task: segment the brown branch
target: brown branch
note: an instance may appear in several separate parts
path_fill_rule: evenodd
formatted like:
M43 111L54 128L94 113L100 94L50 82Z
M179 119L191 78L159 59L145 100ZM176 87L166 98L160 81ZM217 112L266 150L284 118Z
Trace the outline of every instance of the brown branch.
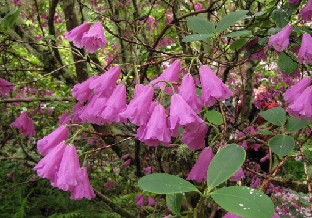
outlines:
M19 99L8 99L0 100L0 105L1 103L5 103L22 102L31 102L40 101L44 102L51 101L73 101L73 98L68 98L64 97L66 98L35 98L21 99L23 98Z

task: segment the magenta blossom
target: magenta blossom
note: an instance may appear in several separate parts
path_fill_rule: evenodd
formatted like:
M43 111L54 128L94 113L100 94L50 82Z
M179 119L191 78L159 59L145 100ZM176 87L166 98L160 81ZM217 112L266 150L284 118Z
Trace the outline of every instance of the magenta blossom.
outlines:
M79 177L79 184L75 186L71 192L71 194L70 199L75 200L81 200L82 198L86 198L89 200L90 200L96 196L92 187L89 180L87 170L84 168L80 168L80 172L78 173Z
M20 133L25 136L29 136L30 137L34 135L35 133L33 121L27 114L26 112L22 112L18 118L11 124L12 126L13 127L19 129Z
M199 113L201 111L202 107L202 101L198 96L196 93L196 88L194 80L191 74L188 73L183 77L181 85L179 91L179 95L183 96L182 97L196 113Z
M66 140L67 140L68 137L70 132L68 128L67 129L65 125L62 125L53 131L53 132L46 136L42 139L38 141L37 145L38 153L45 156L46 155L55 147L60 143Z
M102 26L101 22L96 22L90 29L88 32L83 34L81 43L82 41L83 46L85 46L87 52L90 53L95 53L98 48L100 48L104 51L104 47L107 42L107 40L104 34L103 26Z
M200 149L204 147L205 147L205 137L207 133L208 129L207 125L203 122L197 122L193 123L186 125L183 132L183 136L181 139L182 142L188 145L188 148L193 151Z
M144 206L144 195L142 194L137 195L135 198L137 207L138 206L142 206L140 207Z
M204 65L202 66L201 66L199 70L200 76L200 81L202 85L202 98L203 102L207 107L211 107L212 106L218 101L222 101L231 97L233 94L217 76L208 66Z
M71 92L73 96L76 99L80 102L83 102L89 100L92 96L92 89L89 87L92 81L92 83L96 80L97 76L92 76L94 77L91 77L85 81L81 83L76 84L72 89Z
M283 95L285 101L290 104L291 103L293 103L302 93L305 89L311 85L312 81L309 77L305 77L297 83L289 88L287 90Z
M58 124L61 125L65 125L70 124L70 114L67 112L65 113L60 116L59 115Z
M77 154L76 147L73 145L67 145L65 148L60 165L59 169L56 175L56 180L55 184L53 181L52 185L61 189L64 191L72 191L74 187L78 185L80 182L80 177L81 173L79 159Z
M153 87L161 89L165 86L165 82L161 82L159 81L173 82L177 82L179 78L180 69L181 67L181 63L179 60L175 60L159 77L151 81L150 83ZM167 87L166 91L171 94L173 91L171 87Z
M308 87L307 87L297 99L288 106L287 111L290 114L298 118L302 118L303 117L307 119L308 120L310 120L312 116L312 87L310 86Z
M312 16L312 0L308 0L308 1L305 6L301 9L300 14L301 17L303 21L307 21L311 20Z
M296 4L296 5L300 3L298 2L301 0L288 0L289 3Z
M0 97L5 97L9 94L8 93L14 89L15 85L1 78L0 79Z
M146 85L139 84L135 86L134 97L130 102L125 111L119 114L122 117L127 118L131 121L130 122L138 126L145 125L146 125L150 116L149 109L153 99L154 91L153 87Z
M273 46L276 51L281 52L286 48L288 47L289 43L289 37L291 33L292 29L292 26L288 24L281 30L281 31L274 35L273 35L269 38L269 42L268 44L269 46Z
M230 181L238 181L245 177L245 176L244 172L242 168L240 168L230 179Z
M63 155L66 145L62 142L61 142L48 153L45 157L40 160L38 164L34 167L34 170L37 171L38 176L42 178L45 178L51 181L51 183L54 183L56 179L56 173L58 172L59 168Z
M312 64L312 38L310 34L304 33L306 34L303 34L301 47L300 47L298 55L299 62L302 63ZM312 14L312 11L311 12Z
M79 117L82 121L83 122L88 123L92 123L100 125L103 125L105 121L100 115L104 109L107 101L107 98L105 97L101 97L97 95L94 95L90 100L86 106L84 106L80 113Z
M126 109L126 87L123 85L118 85L114 91L111 96L106 103L105 108L100 115L105 121L109 123L116 122L126 122L126 118L120 117L122 116L118 115Z
M154 199L150 196L148 196L148 206L152 206L152 207L156 205L157 204Z
M225 214L222 218L243 218L241 217L236 215L229 212Z
M86 34L89 29L90 29L90 24L85 22L85 23L82 24L76 27L70 31L65 33L65 39L67 39L69 41L73 42L73 43L76 47L81 48L83 47L82 38L85 32Z
M194 180L198 182L208 181L207 180L207 171L209 166L211 162L214 157L214 155L211 148L205 148L199 155L197 160L190 172L187 178L187 180Z
M140 126L140 127L137 131L136 138L145 143L149 146L156 146L160 144L169 145L171 140L171 136L169 127L168 122L166 117L166 113L164 108L161 104L157 103L146 126Z

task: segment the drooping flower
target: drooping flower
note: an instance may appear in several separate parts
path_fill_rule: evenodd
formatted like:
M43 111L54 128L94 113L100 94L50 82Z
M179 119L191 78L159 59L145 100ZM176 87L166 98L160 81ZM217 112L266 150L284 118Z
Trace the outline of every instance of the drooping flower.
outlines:
M184 126L183 136L181 139L182 142L188 145L188 148L193 151L198 150L204 147L205 147L205 137L207 133L208 129L207 125L203 122L197 122L186 125L185 128Z
M56 181L52 182L52 186L57 187L63 190L64 191L71 191L73 190L75 186L79 185L80 179L80 172L81 174L79 159L77 154L76 147L73 145L67 145L65 148L60 164L59 169L56 175Z
M148 196L148 206L152 206L152 207L156 205L157 204L154 199L150 196Z
M144 195L142 194L137 195L135 198L137 207L138 206L144 206Z
M213 106L217 101L222 101L231 97L233 94L217 76L207 65L202 65L199 70L200 76L200 80L202 87L202 99L204 104L208 107Z
M81 117L80 119L80 115L84 109L84 104L80 102L79 102L73 106L72 112L71 119L74 124L78 124L82 122Z
M195 112L185 101L180 95L176 94L175 94L171 96L170 113L170 128L172 132L176 132L176 131L179 127L179 125L184 126L188 124L195 123L200 123L204 121L195 113Z
M80 102L83 103L85 101L89 100L92 96L92 89L89 87L92 81L92 83L96 80L97 76L94 76L87 79L87 80L81 83L76 84L72 89L71 92L73 96L76 99Z
M87 52L90 53L95 53L98 48L100 48L104 51L104 47L107 42L107 40L104 34L103 26L102 26L101 22L96 22L89 30L88 32L83 34L81 43L82 41L83 46L85 46Z
M304 33L306 34L303 34L301 47L300 47L298 55L299 62L302 63L312 64L312 38L310 34ZM311 12L312 14L312 11Z
M291 103L295 101L298 97L299 96L301 95L304 90L312 84L312 82L311 78L307 77L305 77L297 83L286 90L286 91L283 95L285 101L290 104Z
M154 167L151 166L143 168L143 172L147 174L149 174L153 172L153 168Z
M210 164L214 156L214 155L211 148L205 148L199 155L199 156L196 162L192 168L187 178L187 180L194 180L198 182L202 182L207 180L207 171Z
M80 172L78 173L79 177L79 184L75 186L71 192L71 194L70 199L75 200L80 200L84 198L86 198L89 200L90 200L96 196L92 187L90 183L87 171L85 168L80 168Z
M153 85L154 88L158 88L161 89L165 86L165 82L161 82L159 81L173 82L177 82L179 78L180 69L181 67L181 63L179 60L175 60L159 77L151 81L150 84ZM169 93L168 94L173 92L171 91L173 91L171 87L169 87L165 90Z
M70 114L67 112L63 114L59 117L58 122L59 125L65 125L70 124Z
M156 146L160 144L169 145L171 140L171 136L166 116L166 113L164 108L161 104L157 103L155 107L147 124L140 127L137 131L136 138L150 146Z
M131 163L131 159L129 159L125 161L122 165L126 167L129 167Z
M143 85L139 84L135 86L134 97L130 102L125 111L119 114L122 117L127 118L131 121L130 122L138 126L145 125L146 125L150 116L149 111L150 106L152 102L154 91L153 87L152 87L148 85Z
M292 29L292 26L288 24L281 30L281 31L274 35L273 35L269 38L269 42L268 44L269 46L273 46L276 51L281 52L286 48L288 47L289 43L289 37L291 33Z
M82 24L76 27L70 31L65 33L65 39L67 39L69 41L73 42L73 43L76 47L81 48L83 47L82 38L84 33L87 33L90 28L90 24L85 22L85 23Z
M45 156L46 155L55 147L60 143L66 140L67 140L68 137L70 132L68 128L67 129L65 125L61 125L61 126L54 130L53 132L46 136L42 139L38 141L37 146L38 153Z
M100 115L104 109L107 101L107 99L106 97L102 97L98 95L93 95L87 105L84 106L80 113L79 118L83 121L81 122L89 123L93 123L99 125L103 125L105 121Z
M0 97L5 97L7 96L9 92L13 90L15 86L14 84L7 81L1 78L0 79Z
M26 112L22 112L18 118L11 124L12 126L13 127L19 129L20 133L25 136L29 136L30 137L34 135L35 133L33 121L27 114Z
M48 153L45 157L40 160L38 164L34 167L34 170L37 171L38 176L42 178L45 178L49 180L53 183L55 182L56 178L56 173L58 172L59 168L63 155L66 145L62 142L61 142Z
M303 21L307 21L311 20L312 16L312 0L308 0L308 1L305 6L301 9L300 14L301 17Z
M198 113L201 111L202 107L202 101L198 96L196 93L196 88L194 80L191 74L188 73L183 77L181 85L179 91L179 95L183 96L182 97L195 112Z
M123 85L118 85L114 91L111 96L106 103L105 108L100 115L105 121L109 123L116 122L126 122L126 118L120 116L119 114L123 112L126 108L126 87Z
M298 118L302 118L303 117L308 120L310 120L312 116L312 87L310 86L306 88L299 97L288 106L287 111L290 114Z
M222 218L243 218L241 217L236 215L229 212L225 214Z
M238 181L245 177L244 172L242 168L238 168L240 169L230 178L230 181Z
M109 97L112 93L116 86L116 82L119 76L121 71L120 67L116 66L115 66L104 73L98 77L89 84L89 88L93 90L94 91L94 95L96 95L104 97Z

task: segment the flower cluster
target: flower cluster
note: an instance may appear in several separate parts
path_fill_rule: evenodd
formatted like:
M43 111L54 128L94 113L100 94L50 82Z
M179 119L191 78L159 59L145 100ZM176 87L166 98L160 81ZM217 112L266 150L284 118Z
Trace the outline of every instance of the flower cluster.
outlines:
M96 22L91 28L90 24L85 22L79 26L78 26L70 31L65 33L65 39L72 42L76 47L81 48L85 47L86 51L89 53L95 53L98 48L100 48L104 51L104 47L107 42L107 40L104 34L103 26L102 26L101 22Z
M90 200L95 197L95 195L92 187L90 184L87 172L85 168L80 166L79 160L75 146L70 144L69 145L65 144L65 140L69 137L69 131L66 126L62 125L52 132L52 133L40 140L39 140L37 144L38 152L44 156L34 168L38 175L40 177L48 179L51 183L51 185L60 189L64 191L69 191L71 194L70 198L74 200L79 200L83 198L86 198Z

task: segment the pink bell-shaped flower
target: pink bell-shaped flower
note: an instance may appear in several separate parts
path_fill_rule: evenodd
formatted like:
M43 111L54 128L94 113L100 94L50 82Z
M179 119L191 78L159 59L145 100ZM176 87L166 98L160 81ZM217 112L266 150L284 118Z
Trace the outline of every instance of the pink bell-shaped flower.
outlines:
M130 122L138 126L146 125L150 116L149 109L153 99L154 91L153 87L146 85L139 84L135 86L134 97L130 102L125 111L119 114L122 117L127 118L131 121Z
M105 121L109 123L116 122L126 122L126 118L120 117L122 116L118 115L126 109L126 87L123 85L118 85L114 91L111 96L106 103L105 109L104 109L100 115Z
M89 84L89 88L93 90L94 91L94 95L96 95L104 97L109 97L112 93L116 86L116 82L119 76L121 71L120 67L116 66L115 66L98 77Z
M205 137L207 133L208 129L207 125L203 122L197 122L186 125L184 128L183 135L181 139L182 142L188 145L188 148L193 151L200 149L204 147L205 147Z
M65 125L61 125L63 126L60 126L51 133L42 139L37 142L37 147L38 153L45 156L46 155L55 147L60 143L66 140L67 140L68 137L70 132L68 128L67 129Z
M142 194L137 195L135 198L137 207L138 206L142 206L140 207L144 206L144 195Z
M87 52L90 53L95 53L98 48L100 48L104 51L104 47L107 42L107 40L104 34L103 26L102 26L101 22L96 22L89 30L88 32L83 34L81 43L82 41L83 46L85 46Z
M58 120L58 124L61 125L66 125L70 124L70 114L67 112L65 113L60 116L59 116Z
M308 0L308 1L305 6L301 9L300 14L301 17L303 21L307 21L311 20L312 16L312 0Z
M311 78L307 77L305 77L296 84L287 89L286 91L283 95L285 101L290 104L291 103L295 101L302 93L306 88L310 86L312 82Z
M89 100L92 96L92 89L89 87L91 83L92 83L96 80L97 76L92 76L94 77L91 77L85 81L81 83L76 84L72 89L71 91L74 98L78 100L79 102L83 103L85 101Z
M148 206L152 206L152 207L156 205L157 204L154 199L150 196L148 196Z
M1 78L0 79L0 97L5 97L9 94L8 93L14 89L15 85Z
M288 47L289 43L289 37L291 33L292 29L292 26L288 24L281 30L281 31L274 35L273 35L269 38L269 42L268 44L269 46L273 46L276 51L281 52L286 48Z
M30 137L34 135L35 133L33 121L27 114L26 112L22 112L18 118L11 124L12 126L13 127L19 129L20 133L25 136L29 136Z
M34 170L37 171L38 176L42 178L45 178L51 181L51 183L54 183L56 179L56 173L58 172L59 168L65 149L66 145L62 142L61 142L48 153L45 157L40 160L38 164L34 167Z
M218 101L222 101L231 97L233 94L217 76L208 66L204 65L202 66L201 66L199 70L200 76L200 80L202 87L202 98L203 102L207 107L211 107L212 106Z
M306 34L303 34L301 47L300 47L298 55L299 63L301 63L312 64L312 38L310 34L304 33ZM311 12L312 14L312 11Z
M238 181L245 177L244 172L242 168L238 168L240 169L230 178L230 181Z
M80 200L84 198L86 198L89 200L90 200L96 196L92 187L90 183L87 171L85 168L80 168L79 177L79 184L75 186L71 192L71 194L70 199L75 200Z
M90 24L85 22L85 23L82 24L76 27L70 31L65 33L65 39L67 39L69 41L73 42L73 43L76 47L81 48L83 47L82 38L84 33L87 33L90 28Z
M202 107L202 101L198 96L196 93L196 88L194 80L191 74L188 73L183 77L181 85L179 91L179 95L183 96L182 97L195 112L198 113L201 111Z
M299 97L288 106L287 111L290 114L298 118L302 118L303 117L308 120L310 120L312 116L312 87L310 86L306 88Z
M75 186L79 185L80 173L81 173L79 159L77 154L76 147L73 145L67 145L65 148L60 165L59 169L56 175L56 181L52 183L52 186L57 187L63 190L64 191L72 191Z
M225 214L222 218L243 218L241 217L236 215L229 212Z
M165 109L164 108L161 104L157 103L146 126L140 126L140 127L137 131L137 133L136 138L145 143L149 146L156 146L160 144L169 145L171 140L171 136L167 121Z
M173 82L177 82L179 78L180 69L181 67L181 63L179 60L175 60L159 77L151 81L150 83L154 88L158 88L161 89L165 86L165 82L161 82L159 81ZM166 88L166 90L168 94L173 92L172 88L170 87Z
M211 148L205 148L199 155L199 156L196 162L192 168L187 178L187 180L194 180L198 182L208 181L207 180L207 171L209 166L211 162L214 157L214 155Z

